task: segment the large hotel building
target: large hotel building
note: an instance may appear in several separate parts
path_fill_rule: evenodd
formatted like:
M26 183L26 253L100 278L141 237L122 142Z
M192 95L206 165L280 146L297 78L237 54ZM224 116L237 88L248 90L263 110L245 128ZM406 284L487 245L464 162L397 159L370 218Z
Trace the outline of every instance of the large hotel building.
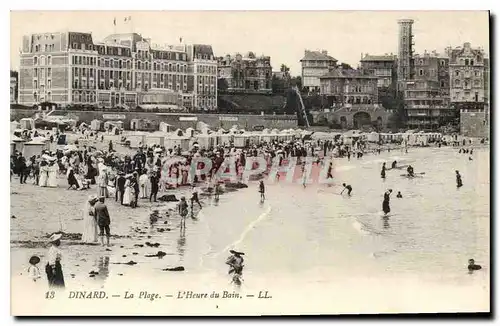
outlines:
M136 33L114 34L105 38L102 43L94 43L91 33L64 32L54 33L32 34L23 38L19 78L19 104L31 106L43 102L55 103L61 106L71 105L132 108L139 106L145 109L157 108L162 109L213 110L217 109L217 62L210 45L191 45L157 46L147 39Z

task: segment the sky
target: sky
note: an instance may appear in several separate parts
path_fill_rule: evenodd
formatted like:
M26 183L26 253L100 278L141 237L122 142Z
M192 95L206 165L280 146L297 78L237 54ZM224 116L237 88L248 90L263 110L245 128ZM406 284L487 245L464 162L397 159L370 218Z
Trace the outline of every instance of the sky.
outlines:
M135 32L152 39L152 43L163 44L178 44L181 36L185 43L211 44L216 56L229 54L253 52L257 55L265 54L271 56L272 69L277 71L282 63L290 67L292 75L300 75L300 60L304 54L304 50L327 50L329 55L354 67L358 65L362 53L376 54L397 53L398 28L397 19L414 19L415 53L422 53L426 50L441 52L448 46L457 47L468 41L474 47L482 47L488 54L489 50L489 23L487 11L11 11L11 28L10 67L16 71L19 67L19 51L22 41L22 36L33 33L69 31L82 32L91 32L94 42L98 42L108 35L117 32ZM124 17L132 17L132 23L124 24ZM116 17L116 26L112 25Z

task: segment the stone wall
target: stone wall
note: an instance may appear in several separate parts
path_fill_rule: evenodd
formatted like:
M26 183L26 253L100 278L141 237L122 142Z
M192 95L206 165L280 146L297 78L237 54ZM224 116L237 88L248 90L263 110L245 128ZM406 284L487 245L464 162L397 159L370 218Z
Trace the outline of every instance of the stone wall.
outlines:
M297 127L297 117L294 115L253 115L231 114L197 114L163 113L128 112L124 113L118 112L86 111L60 111L56 110L52 115L74 115L78 120L89 124L92 120L96 119L104 121L119 120L124 121L124 129L129 129L131 120L134 119L149 119L157 131L160 122L165 122L176 128L186 129L187 128L196 128L197 122L203 122L209 125L213 129L217 129L221 128L228 129L235 125L242 129L251 130L255 127L260 128L265 128L288 129ZM23 118L32 118L36 111L24 109L11 109L11 121L15 120L18 121Z

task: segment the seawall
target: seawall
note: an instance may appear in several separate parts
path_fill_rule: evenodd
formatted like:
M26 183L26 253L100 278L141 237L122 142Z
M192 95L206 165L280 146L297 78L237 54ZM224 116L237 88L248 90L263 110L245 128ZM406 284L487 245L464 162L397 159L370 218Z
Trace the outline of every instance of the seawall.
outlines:
M267 128L285 129L297 127L297 119L296 115L255 115L233 114L200 114L178 113L127 112L82 111L70 111L56 110L51 115L66 115L71 116L80 121L89 124L92 120L111 121L121 120L124 124L124 128L128 130L131 129L131 121L134 119L143 119L148 121L158 131L160 122L164 122L169 124L176 128L186 129L187 128L196 128L197 122L204 122L213 129L223 128L228 129L235 125L242 129L249 130ZM37 111L32 109L11 109L11 114L10 121L14 120L18 121L23 118L32 118Z

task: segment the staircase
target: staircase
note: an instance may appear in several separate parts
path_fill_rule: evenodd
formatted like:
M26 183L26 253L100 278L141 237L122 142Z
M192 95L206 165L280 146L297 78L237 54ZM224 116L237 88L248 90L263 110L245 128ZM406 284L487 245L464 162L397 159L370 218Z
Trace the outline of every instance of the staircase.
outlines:
M296 93L299 99L300 103L300 107L299 109L304 117L306 123L306 127L309 128L310 128L310 124L308 120L308 118L306 112L304 103L297 86L294 86L293 89Z

